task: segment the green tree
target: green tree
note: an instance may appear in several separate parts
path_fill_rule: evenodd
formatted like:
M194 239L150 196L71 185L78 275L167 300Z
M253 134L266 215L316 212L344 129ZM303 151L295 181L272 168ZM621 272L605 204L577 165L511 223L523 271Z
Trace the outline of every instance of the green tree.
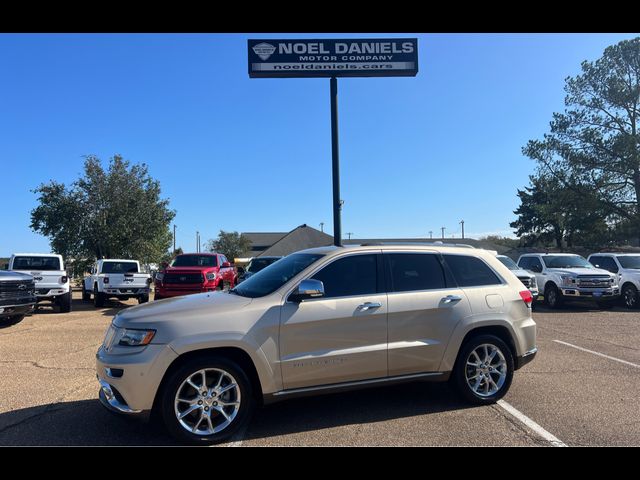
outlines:
M638 128L640 113L640 38L634 38L606 48L602 57L594 62L584 61L581 65L581 74L566 79L565 113L553 113L550 131L542 140L531 140L523 149L523 153L537 162L543 171L561 181L564 187L590 202L597 203L606 210L610 219L616 218L625 225L625 231L636 238L640 238L640 138Z
M85 158L83 175L68 187L55 181L41 185L34 190L38 197L38 206L31 211L31 228L36 232L48 237L54 251L66 257L89 258L112 258L117 257L137 259L144 263L157 263L172 244L172 236L169 226L176 213L168 208L169 200L160 198L160 183L150 176L146 164L131 164L119 155L111 157L107 171L103 168L100 160L92 155Z
M229 261L233 262L235 258L240 258L245 256L251 249L251 242L245 235L240 234L236 231L232 232L226 232L221 229L218 238L214 240L213 239L208 241L207 249L212 252L217 252L223 254Z

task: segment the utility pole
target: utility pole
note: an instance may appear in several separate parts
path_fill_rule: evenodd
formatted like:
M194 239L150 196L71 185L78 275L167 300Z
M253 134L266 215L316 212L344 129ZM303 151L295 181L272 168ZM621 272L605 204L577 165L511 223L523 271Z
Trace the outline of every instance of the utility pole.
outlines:
M199 237L200 239L199 232L198 230L196 233L196 253L200 253L200 242Z
M319 223L321 230L321 232L324 232L323 228L324 226L324 222L320 222L320 225Z
M462 230L462 239L466 238L464 236L464 222L465 224L464 220L461 220L460 222Z
M175 256L176 248L176 226L174 223L173 230L173 253Z
M333 229L335 246L342 246L341 239L341 212L340 187L339 164L338 118L338 112L337 108L338 96L337 77L331 77L330 82L331 127L332 159L333 204L333 221L334 225Z
M441 227L442 235L442 240L445 240L445 232L444 234L446 227Z
M351 232L347 232L348 237L349 241L351 239L351 235L354 233Z
M432 239L433 237L433 231L429 231L429 238Z

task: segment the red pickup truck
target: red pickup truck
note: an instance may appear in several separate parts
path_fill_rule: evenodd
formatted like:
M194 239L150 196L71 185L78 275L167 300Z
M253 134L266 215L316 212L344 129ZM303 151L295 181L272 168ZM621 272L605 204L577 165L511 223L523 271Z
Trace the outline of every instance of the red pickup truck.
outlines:
M155 300L171 297L217 290L222 290L225 286L234 287L237 281L237 272L224 255L216 253L189 253L179 255L166 267L156 274L155 281Z

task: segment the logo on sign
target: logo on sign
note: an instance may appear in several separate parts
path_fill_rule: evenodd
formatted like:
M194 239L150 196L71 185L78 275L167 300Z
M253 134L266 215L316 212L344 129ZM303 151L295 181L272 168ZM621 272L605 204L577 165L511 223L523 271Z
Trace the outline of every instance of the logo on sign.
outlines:
M276 47L270 44L262 42L258 44L253 47L253 51L261 58L261 60L265 61L276 51Z

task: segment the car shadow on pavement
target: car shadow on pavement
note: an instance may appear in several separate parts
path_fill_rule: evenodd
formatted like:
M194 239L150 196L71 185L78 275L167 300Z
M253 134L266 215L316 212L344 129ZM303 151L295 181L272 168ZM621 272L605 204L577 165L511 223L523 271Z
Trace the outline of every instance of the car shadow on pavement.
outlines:
M257 409L242 440L263 439L297 433L351 425L380 422L472 407L458 399L456 394L445 384L423 382L284 401ZM158 420L146 423L114 414L104 409L97 399L45 405L7 412L0 414L0 446L33 445L53 446L58 445L84 445L91 446L106 445L179 445L166 432Z
M84 301L78 298L74 298L72 301L72 308L71 312L97 312L105 316L113 316L121 310L137 305L138 304L128 304L115 300L107 300L104 307L95 307L91 301ZM59 315L59 307L52 305L49 303L38 304L37 310L32 315L36 314L41 315L47 315L52 314Z
M541 313L558 313L567 312L571 313L592 312L614 312L618 313L633 312L635 311L630 310L623 306L616 304L609 308L602 308L594 302L588 301L583 302L577 301L566 301L558 308L554 309L550 308L543 304L536 305L535 309L533 310L534 316L536 312Z
M366 389L349 392L294 399L273 404L257 410L248 429L244 436L244 440L262 439L279 436L351 425L366 424L433 414L449 411L469 409L476 407L461 400L455 391L447 383L416 382L399 385Z

